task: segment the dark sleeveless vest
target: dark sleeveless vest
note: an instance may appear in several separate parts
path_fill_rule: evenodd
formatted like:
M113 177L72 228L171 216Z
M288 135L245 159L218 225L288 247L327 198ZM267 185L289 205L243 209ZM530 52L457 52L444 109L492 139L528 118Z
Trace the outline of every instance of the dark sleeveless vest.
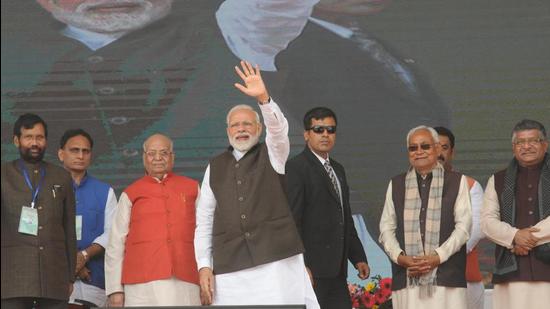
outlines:
M535 169L530 169L518 167L516 179L515 199L516 209L514 226L519 229L525 228L536 224L540 220L538 208L539 200L539 186L541 168ZM493 274L492 282L496 284L515 281L550 281L550 266L537 259L532 249L527 256L522 256L516 255L516 259L518 267L517 271L512 272L502 275ZM500 206L503 207L501 198L504 185L504 181L506 170L498 171L494 176L494 184ZM497 244L495 250L495 258L499 256L502 250L509 250Z
M303 246L290 211L284 188L284 176L277 173L273 168L269 159L267 145L260 143L247 152L241 160L237 161L232 154L231 149L214 158L210 163L210 185L217 201L214 217L212 246L214 270L216 274L228 273L283 259L304 252Z
M454 213L454 207L460 186L461 174L450 171L445 171L441 205L440 239L439 244L443 244L449 237L453 231L455 226ZM437 285L447 287L466 287L465 271L466 269L466 243L460 250L449 258L446 262L438 266L437 275ZM404 211L405 185L406 173L393 177L392 180L392 197L395 208L397 225L396 236L401 248L405 248L403 219ZM392 262L392 290L396 291L405 288L407 284L406 268Z

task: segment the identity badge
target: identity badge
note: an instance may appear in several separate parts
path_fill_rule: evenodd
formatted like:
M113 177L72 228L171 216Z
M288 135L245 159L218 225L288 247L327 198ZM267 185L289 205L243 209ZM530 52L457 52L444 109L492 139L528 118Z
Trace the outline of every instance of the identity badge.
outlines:
M27 234L36 236L38 233L38 214L37 209L25 206L22 206L21 216L20 219L18 231L23 234Z
M76 236L77 240L81 240L82 238L82 215L77 215L75 219L76 231Z

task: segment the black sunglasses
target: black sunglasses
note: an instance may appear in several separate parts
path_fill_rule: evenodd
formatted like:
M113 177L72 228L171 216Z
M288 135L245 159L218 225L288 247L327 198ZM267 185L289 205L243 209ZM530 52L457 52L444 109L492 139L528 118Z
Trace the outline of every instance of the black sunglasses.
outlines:
M409 152L416 152L419 148L420 147L421 149L426 151L431 149L434 145L432 144L423 144L419 145L411 145L407 148Z
M315 125L306 130L311 130L315 133L318 134L322 134L326 130L328 134L332 134L336 133L336 126L327 126L319 125Z

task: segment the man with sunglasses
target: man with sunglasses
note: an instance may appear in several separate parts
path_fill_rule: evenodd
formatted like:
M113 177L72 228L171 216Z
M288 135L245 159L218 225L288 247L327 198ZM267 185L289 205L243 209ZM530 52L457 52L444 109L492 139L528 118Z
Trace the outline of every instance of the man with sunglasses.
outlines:
M470 197L472 209L472 223L471 234L466 245L467 254L466 269L467 293L468 309L484 309L484 286L482 280L482 276L479 267L477 244L484 236L481 231L480 216L481 207L483 202L483 189L479 183L473 178L466 176L470 192ZM455 154L455 137L451 130L445 127L439 126L434 128L439 136L441 152L439 160L446 170L453 170L452 162Z
M469 237L471 225L471 208L469 192L466 177L454 171L447 170L437 161L441 151L438 134L432 127L419 126L410 130L407 136L407 146L409 161L411 166L406 173L395 176L390 182L380 223L380 241L392 262L392 297L393 307L397 309L408 308L467 308L466 291L466 243Z
M287 180L287 194L294 218L305 247L305 262L314 283L314 289L321 308L348 308L352 306L347 287L347 265L348 259L357 268L359 277L364 280L368 278L370 271L364 249L359 239L353 222L349 200L349 189L346 178L344 167L328 155L334 147L336 138L337 118L333 111L325 107L316 107L307 112L304 117L304 138L307 145L301 153L287 162L286 166Z
M488 179L481 215L481 229L495 244L495 270L493 274L494 289L493 294L493 308L546 308L550 302L550 219L550 158L547 152L549 144L545 128L540 122L526 119L517 123L512 131L512 149L514 156L507 168L496 173Z
M58 153L58 157L66 170L70 172L73 182L73 187L76 199L76 232L78 252L76 258L76 279L69 301L69 308L79 308L104 307L106 303L104 264L104 253L107 246L112 219L115 213L117 201L114 191L111 186L90 175L87 170L91 163L92 157L93 140L89 133L81 129L71 129L66 131L61 138Z
M115 307L128 306L191 306L200 305L199 279L195 260L193 243L195 224L195 203L198 193L198 181L172 173L175 157L172 140L164 134L153 134L143 143L143 162L146 174L126 188L120 197L105 256L106 290L109 306Z

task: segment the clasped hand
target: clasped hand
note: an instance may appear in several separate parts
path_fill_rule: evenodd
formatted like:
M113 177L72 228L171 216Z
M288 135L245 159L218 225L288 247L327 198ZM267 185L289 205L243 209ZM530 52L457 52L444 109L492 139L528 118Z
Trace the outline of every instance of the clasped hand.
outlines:
M409 276L420 276L425 274L429 272L438 266L440 262L439 256L437 254L433 255L411 256L404 255L400 255L397 261L400 266L407 268Z

